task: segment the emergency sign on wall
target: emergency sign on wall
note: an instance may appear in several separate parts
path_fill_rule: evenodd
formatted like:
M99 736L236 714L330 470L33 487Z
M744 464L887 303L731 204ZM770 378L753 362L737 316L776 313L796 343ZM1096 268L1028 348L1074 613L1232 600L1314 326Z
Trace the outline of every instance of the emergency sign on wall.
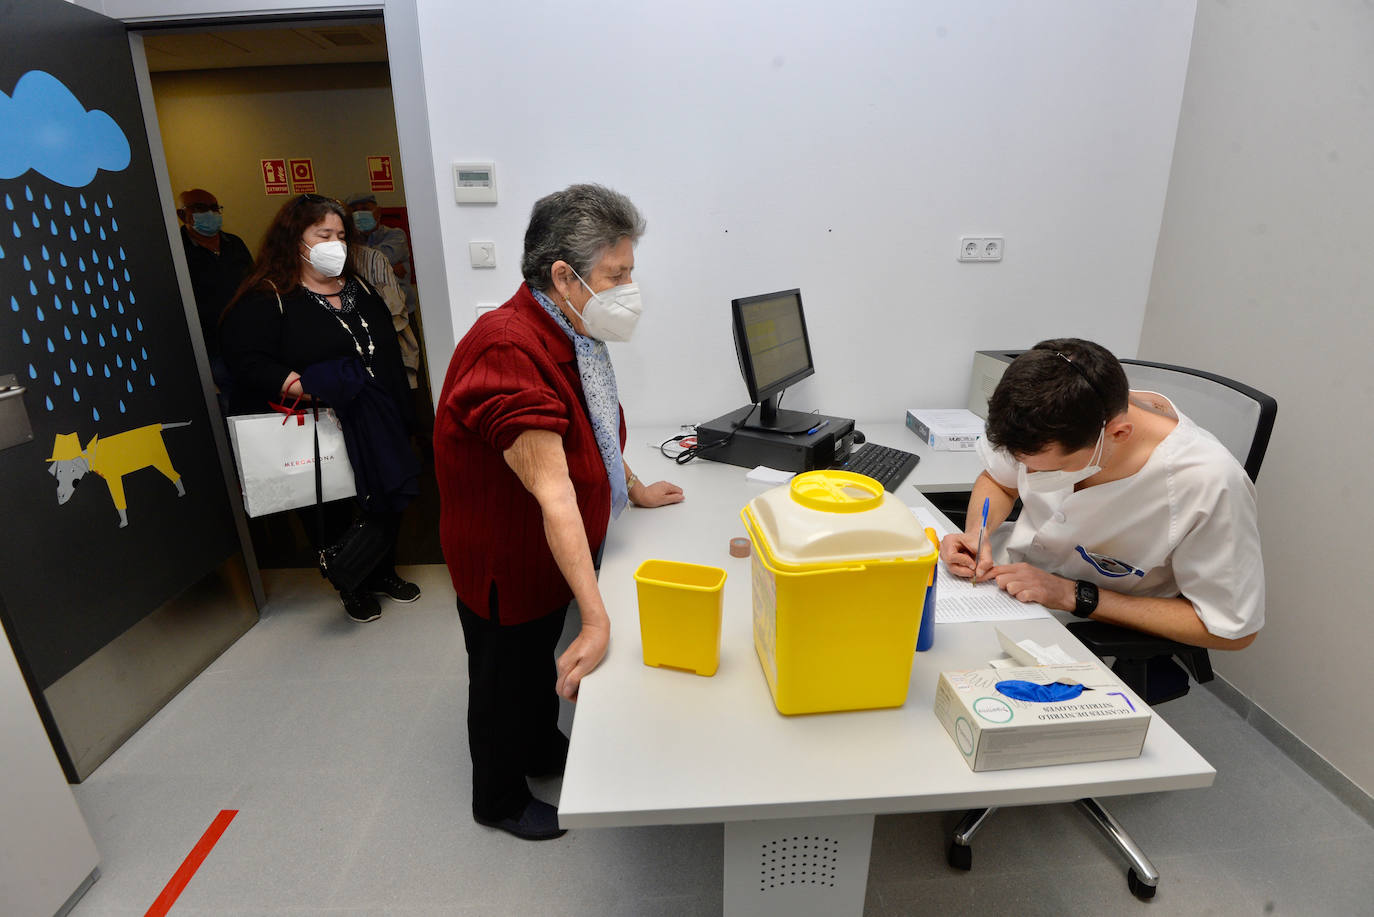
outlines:
M391 158L390 156L367 156L367 167L369 178L370 190L374 192L389 192L395 190Z
M307 158L303 159L292 159L288 162L293 192L299 194L316 192L316 185L312 159Z
M266 196L289 194L287 174L287 165L285 159L262 159L260 163Z

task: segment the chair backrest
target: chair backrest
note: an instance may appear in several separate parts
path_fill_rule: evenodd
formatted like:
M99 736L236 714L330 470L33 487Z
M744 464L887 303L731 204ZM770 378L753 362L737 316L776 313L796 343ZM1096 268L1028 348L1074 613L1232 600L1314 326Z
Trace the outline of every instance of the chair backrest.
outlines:
M1217 438L1240 462L1252 481L1256 479L1269 442L1276 416L1277 404L1275 399L1249 386L1209 372L1156 362L1122 359L1121 363L1132 389L1153 391L1166 396L1186 415Z

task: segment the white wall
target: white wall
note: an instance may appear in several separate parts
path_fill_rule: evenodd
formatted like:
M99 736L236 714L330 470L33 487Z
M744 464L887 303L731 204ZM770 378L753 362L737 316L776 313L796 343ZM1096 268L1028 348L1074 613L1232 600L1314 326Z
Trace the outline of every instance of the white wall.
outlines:
M706 0L687 6L620 0L563 3L511 2L486 6L481 15L445 0L417 0L441 228L456 336L471 324L477 302L503 302L517 289L522 236L535 198L576 181L599 181L628 194L645 213L650 229L638 250L636 278L645 291L646 314L634 343L613 349L624 404L632 423L701 421L746 402L728 329L730 298L795 286L803 290L818 374L788 394L787 406L896 421L907 406L964 403L974 349L1024 345L1061 333L1094 338L1126 356L1135 353L1162 208L1192 29L1193 2L923 3L737 2ZM457 207L449 196L451 162L495 160L500 203ZM1006 259L1000 264L957 264L957 237L978 232L1006 236ZM499 267L482 272L466 265L468 240L495 240Z
M1300 7L1278 0L1233 4L1207 0L1200 5L1167 203L1140 348L1143 357L1213 368L1265 390L1279 400L1277 426L1258 482L1269 600L1266 627L1252 647L1240 654L1212 654L1217 671L1368 792L1374 792L1374 712L1370 700L1368 648L1374 641L1374 606L1364 572L1374 502L1364 464L1374 449L1374 432L1366 421L1374 395L1372 367L1374 259L1370 257L1370 215L1374 204L1374 8L1341 0L1311 0Z

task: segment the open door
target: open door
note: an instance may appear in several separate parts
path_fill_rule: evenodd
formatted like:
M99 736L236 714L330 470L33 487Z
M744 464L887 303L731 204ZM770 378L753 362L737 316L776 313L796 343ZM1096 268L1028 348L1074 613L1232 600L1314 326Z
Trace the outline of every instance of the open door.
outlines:
M258 617L240 536L241 512L231 500L222 423L208 403L204 347L191 331L169 237L170 218L159 193L128 36L124 25L61 0L9 4L2 30L12 38L0 63L0 372L12 387L0 392L0 503L4 507L0 573L2 621L69 780L80 780L246 629Z

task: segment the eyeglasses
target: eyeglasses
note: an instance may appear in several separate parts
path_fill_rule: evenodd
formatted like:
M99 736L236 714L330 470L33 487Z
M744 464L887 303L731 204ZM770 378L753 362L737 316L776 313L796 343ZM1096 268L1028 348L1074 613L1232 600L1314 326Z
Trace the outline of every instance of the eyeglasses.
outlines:
M222 213L223 209L220 205L216 204L202 203L195 203L187 204L184 209L194 214L201 213Z

